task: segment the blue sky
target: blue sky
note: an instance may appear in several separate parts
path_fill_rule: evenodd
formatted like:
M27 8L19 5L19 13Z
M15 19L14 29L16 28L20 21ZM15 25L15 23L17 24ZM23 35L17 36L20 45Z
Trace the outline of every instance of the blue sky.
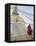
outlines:
M33 6L18 6L17 8L21 10L30 14L33 14Z

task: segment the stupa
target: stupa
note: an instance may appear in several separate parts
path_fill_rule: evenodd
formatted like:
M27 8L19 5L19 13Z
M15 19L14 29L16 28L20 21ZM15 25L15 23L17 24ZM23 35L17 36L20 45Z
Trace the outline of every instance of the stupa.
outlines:
M11 27L11 41L13 41L17 39L18 40L19 39L20 40L21 38L21 40L25 38L21 37L21 35L24 35L26 27L25 24L25 20L24 22L23 18L20 17L18 11L17 10L17 6L15 6L11 16L11 24L12 22ZM20 38L19 37L20 35ZM19 38L17 38L17 37L18 37Z

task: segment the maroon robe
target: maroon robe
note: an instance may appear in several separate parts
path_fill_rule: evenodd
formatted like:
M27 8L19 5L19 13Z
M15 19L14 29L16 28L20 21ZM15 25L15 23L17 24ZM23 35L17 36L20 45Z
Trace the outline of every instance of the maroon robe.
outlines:
M32 30L30 25L28 25L28 30L27 32L30 36L32 34Z

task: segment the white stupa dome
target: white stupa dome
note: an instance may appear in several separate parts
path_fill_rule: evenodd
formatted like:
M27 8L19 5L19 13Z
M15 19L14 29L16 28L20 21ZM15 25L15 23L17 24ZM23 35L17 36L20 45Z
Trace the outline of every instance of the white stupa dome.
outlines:
M20 18L18 11L17 10L17 6L15 6L11 16L11 20L10 18L11 22L10 20L11 25L10 29L11 27L11 41L14 41L15 39L19 40L17 39L21 40L19 39L23 40L21 39L25 40L28 38L26 38L27 34L26 36L24 35L26 30L24 29L26 29L25 22L21 16ZM22 36L24 37L21 37Z

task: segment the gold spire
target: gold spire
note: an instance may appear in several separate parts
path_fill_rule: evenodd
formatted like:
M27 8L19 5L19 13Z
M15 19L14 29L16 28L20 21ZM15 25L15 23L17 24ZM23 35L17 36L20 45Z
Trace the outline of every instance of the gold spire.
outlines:
M13 11L12 14L13 15L19 15L17 11L17 6L15 6Z

